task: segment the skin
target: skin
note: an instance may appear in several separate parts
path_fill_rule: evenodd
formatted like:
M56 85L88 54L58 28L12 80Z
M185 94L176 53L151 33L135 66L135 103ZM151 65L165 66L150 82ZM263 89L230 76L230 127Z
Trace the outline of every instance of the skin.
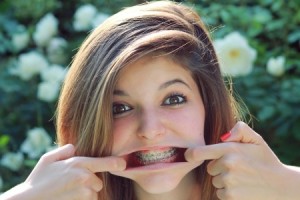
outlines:
M299 198L300 174L300 168L289 166L282 164L266 143L261 136L254 131L246 124L242 122L238 122L231 130L231 134L224 142L224 143L193 148L187 150L185 154L187 160L191 162L207 160L211 160L208 166L207 171L213 178L212 184L217 188L217 195L220 200L264 200L268 199L277 200L290 200Z
M290 200L299 198L300 174L300 168L282 164L260 135L255 132L245 123L239 122L232 128L230 136L221 143L212 145L204 145L203 132L204 111L201 98L188 72L170 60L160 58L156 59L145 59L125 68L117 85L117 90L126 92L127 96L117 91L114 101L118 103L126 103L133 107L130 111L116 117L114 121L114 135L113 156L103 158L75 157L75 147L70 144L58 148L43 155L25 182L0 195L0 200L37 200L42 199L75 200L84 199L97 200L97 194L105 185L94 173L99 172L107 172L132 179L135 183L135 190L138 197L143 200L168 199L176 200L191 199L198 199L202 188L195 182L193 169L198 166L205 160L210 160L207 171L213 178L212 183L217 189L217 195L220 200L264 200L268 199L277 200ZM124 155L140 149L171 145L188 148L184 155L187 162L172 167L160 166L156 169L130 170L126 169L126 161ZM167 96L176 92L184 93L189 102L174 106L167 106L161 103L170 101ZM157 89L165 82L179 77L190 87L176 81L161 90ZM178 101L177 97L172 99Z
M102 181L94 174L97 172L102 172L118 170L124 170L126 166L125 162L122 158L112 157L100 158L78 157L74 157L75 150L74 146L70 144L64 146L43 155L25 182L17 186L0 196L0 200L16 200L20 199L29 200L37 200L42 199L49 200L53 199L66 200L77 200L86 199L97 200L97 193L102 189L103 185Z
M208 173L215 177L213 183L218 190L217 193L220 200L246 200L250 199L263 200L269 199L280 200L287 200L298 199L299 195L300 177L300 168L298 167L285 165L280 162L262 138L243 122L238 122L231 131L231 136L222 143L213 145L199 146L188 149L185 154L187 160L193 163L201 162L204 160L212 160L208 168ZM21 199L26 200L52 199L65 200L90 199L96 199L94 193L104 187L101 180L93 178L95 173L89 170L99 171L120 170L125 170L125 160L115 157L97 158L74 157L75 150L73 145L68 144L43 155L26 181L0 195L0 200L17 200ZM251 164L245 160L251 157Z
M121 72L115 90L114 101L115 109L120 112L115 113L114 117L113 130L114 139L113 144L113 155L118 156L125 156L132 152L143 150L147 150L160 149L166 147L175 147L188 148L205 145L204 138L204 126L205 112L201 97L198 88L189 71L165 56L159 57L145 57L127 66ZM136 191L140 199L189 199L185 191L191 191L196 186L193 173L193 169L203 162L190 163L186 162L177 163L166 166L152 165L152 168L135 168L113 173L116 175L128 178L134 181ZM172 100L180 102L171 104Z

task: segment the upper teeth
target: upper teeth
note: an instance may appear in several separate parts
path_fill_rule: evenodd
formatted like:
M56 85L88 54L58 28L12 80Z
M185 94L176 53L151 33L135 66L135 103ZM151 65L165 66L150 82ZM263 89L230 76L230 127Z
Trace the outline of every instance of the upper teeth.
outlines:
M163 150L165 151L159 150L150 151L144 152L140 151L135 153L136 156L142 164L149 164L154 163L161 160L169 158L175 155L176 153L176 148L170 148L167 150Z

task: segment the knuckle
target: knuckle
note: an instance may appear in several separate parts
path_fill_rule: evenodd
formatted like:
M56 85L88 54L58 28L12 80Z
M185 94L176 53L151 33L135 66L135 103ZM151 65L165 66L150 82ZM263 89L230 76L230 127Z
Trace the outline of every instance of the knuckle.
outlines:
M217 197L222 200L233 200L234 198L234 194L233 196L232 190L224 189L218 189L216 192Z
M49 152L44 154L40 157L40 162L45 163L43 162L47 162L51 159L50 156Z
M263 137L259 134L257 133L256 132L257 138L258 140L263 141L264 141Z
M232 188L235 184L235 183L234 179L232 175L227 173L228 174L224 174L222 178L222 181L226 189L227 188Z
M79 194L85 199L95 199L97 197L97 193L91 189L86 187L82 187L84 188L79 189Z
M103 188L103 182L101 181L100 180L98 184L96 184L97 189L96 187L96 190L97 192L101 191Z
M64 161L70 166L74 166L76 162L77 158L73 157L71 158L70 158Z
M81 162L79 157L73 157L68 159L67 158L66 163L67 163L69 167L78 167L79 166Z
M212 183L214 187L218 188L222 188L221 187L219 183L218 177L213 177L212 179Z
M240 144L238 143L233 142L233 143L228 144L228 148L230 149L230 152L235 153L240 152Z
M225 190L224 194L224 198L227 200L233 200L234 199L234 195L233 195L231 190Z
M213 170L215 161L210 161L207 165L207 173L211 175L213 175Z
M237 122L235 127L237 132L240 132L246 129L244 128L247 127L246 123L243 122L243 121L239 121Z
M225 158L223 163L224 165L228 171L234 171L238 165L239 163L239 161L237 160L239 160L237 156L231 155L232 156L228 156L226 159Z
M89 185L89 183L91 179L92 178L90 173L82 171L77 175L77 181L81 183L83 185Z

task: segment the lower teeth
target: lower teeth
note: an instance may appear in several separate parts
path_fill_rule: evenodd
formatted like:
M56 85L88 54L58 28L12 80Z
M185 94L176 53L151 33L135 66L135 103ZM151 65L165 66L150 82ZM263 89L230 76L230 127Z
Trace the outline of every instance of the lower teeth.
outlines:
M145 165L155 163L159 161L165 160L170 158L174 156L177 152L176 153L176 148L170 148L169 150L165 151L159 151L143 152L138 152L135 154L137 158L141 163Z

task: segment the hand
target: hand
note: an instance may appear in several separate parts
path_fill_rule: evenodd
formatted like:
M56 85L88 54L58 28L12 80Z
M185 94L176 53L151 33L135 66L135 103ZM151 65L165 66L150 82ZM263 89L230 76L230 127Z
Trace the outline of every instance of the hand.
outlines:
M74 146L69 144L52 151L43 155L25 182L18 186L18 191L23 194L21 199L47 199L70 200L85 199L94 200L98 199L98 192L104 187L102 181L96 176L96 172L118 171L124 170L126 166L125 160L121 158L115 157L94 158L88 157L74 157L75 150ZM13 199L14 195L13 191L10 193L12 198L8 194L8 198L1 197L0 199Z
M188 149L185 154L186 159L191 162L196 161L211 160L207 167L207 171L212 177L213 175L212 183L217 189L217 195L220 200L246 200L293 199L293 195L289 196L289 189L293 187L286 188L289 184L286 183L287 175L290 175L289 171L286 166L282 164L262 138L262 137L255 132L243 122L238 122L231 131L231 135L223 143L197 147L192 149Z

